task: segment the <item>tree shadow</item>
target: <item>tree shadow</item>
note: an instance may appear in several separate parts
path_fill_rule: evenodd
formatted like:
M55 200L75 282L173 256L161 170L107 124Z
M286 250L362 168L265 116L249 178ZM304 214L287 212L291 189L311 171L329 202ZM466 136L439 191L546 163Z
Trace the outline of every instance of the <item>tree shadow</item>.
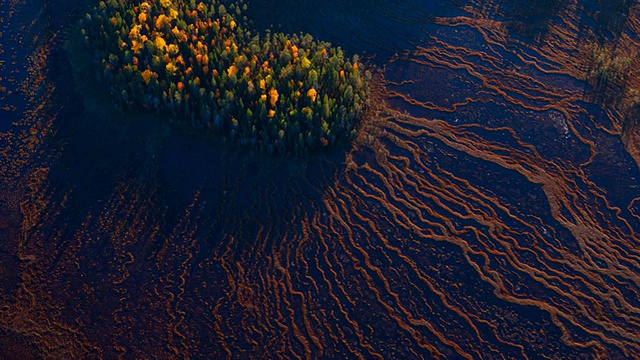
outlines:
M247 13L254 27L261 31L268 30L289 33L307 32L319 40L329 41L335 46L341 46L349 55L360 54L380 67L396 53L400 53L416 47L425 36L425 32L436 16L448 16L461 13L450 1L443 0L423 2L415 0L405 0L394 2L360 0L348 2L332 0L322 2L305 0L299 1L286 0L282 1L268 1L260 5L256 3L249 4Z
M507 19L507 28L513 36L520 37L537 44L541 44L549 28L550 23L567 4L567 0L541 0L537 1L525 0L512 0L503 3L502 7L504 15Z

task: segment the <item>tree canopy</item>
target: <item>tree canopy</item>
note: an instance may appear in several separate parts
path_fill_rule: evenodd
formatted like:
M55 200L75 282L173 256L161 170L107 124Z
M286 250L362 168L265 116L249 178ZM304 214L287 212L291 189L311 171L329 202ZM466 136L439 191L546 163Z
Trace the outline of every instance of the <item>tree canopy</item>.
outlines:
M141 106L151 111L170 112L183 123L224 134L235 143L256 148L264 152L302 155L349 138L355 130L368 94L367 77L363 76L363 65L356 56L349 60L340 48L331 47L328 43L314 40L310 34L288 35L280 33L253 34L246 26L241 12L247 7L241 2L180 0L136 1L109 0L100 2L82 21L82 35L99 65L99 75L119 103L127 107Z

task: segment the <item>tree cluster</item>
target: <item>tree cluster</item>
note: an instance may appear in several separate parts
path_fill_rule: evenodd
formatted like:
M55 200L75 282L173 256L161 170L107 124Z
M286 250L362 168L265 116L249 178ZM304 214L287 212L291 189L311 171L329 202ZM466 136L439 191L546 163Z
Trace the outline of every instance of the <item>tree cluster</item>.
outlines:
M82 21L81 33L99 65L99 75L119 103L126 107L141 106L152 111L173 113L175 117L190 125L224 134L235 143L255 148L268 153L287 153L301 156L351 137L355 129L367 97L369 74L355 56L349 61L340 48L331 47L328 43L315 41L311 35L254 34L245 27L242 12L247 7L241 2L179 0L135 1L103 0Z

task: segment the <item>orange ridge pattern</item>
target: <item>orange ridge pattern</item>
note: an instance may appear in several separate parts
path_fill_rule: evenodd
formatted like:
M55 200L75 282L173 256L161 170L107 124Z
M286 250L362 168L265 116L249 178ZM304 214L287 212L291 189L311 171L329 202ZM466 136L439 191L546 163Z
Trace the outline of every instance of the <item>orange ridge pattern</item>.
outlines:
M0 214L17 213L0 221L0 229L17 239L0 245L3 253L16 254L18 264L0 275L14 282L0 308L0 328L20 341L29 343L45 358L237 358L447 358L640 358L640 249L638 197L616 197L617 192L597 177L605 158L615 170L635 166L622 151L624 102L604 108L592 103L583 86L590 59L578 32L583 30L577 2L569 2L549 25L542 45L536 48L512 38L504 24L490 17L492 7L467 7L467 16L439 20L416 51L392 59L373 81L371 106L357 137L345 157L314 158L301 162L249 157L223 150L187 164L172 164L169 155L183 147L199 150L198 145L172 145L148 158L143 170L122 174L93 193L64 181L65 152L83 152L76 139L60 146L60 154L48 154L46 138L59 118L50 104L58 88L47 79L46 66L52 43L43 41L29 58L30 71L22 92L31 106L17 127L1 137L3 175ZM618 45L630 51L639 45L628 33L639 34L638 5L634 6ZM174 168L193 173L176 179ZM46 91L29 94L35 83Z

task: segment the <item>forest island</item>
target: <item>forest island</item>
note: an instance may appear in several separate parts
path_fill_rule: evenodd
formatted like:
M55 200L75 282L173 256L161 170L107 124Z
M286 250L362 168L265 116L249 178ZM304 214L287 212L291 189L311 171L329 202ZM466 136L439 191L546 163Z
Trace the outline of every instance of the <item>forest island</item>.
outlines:
M175 0L139 1L104 0L81 20L81 32L84 42L93 52L99 67L99 76L122 107L140 106L151 111L166 112L189 126L221 134L234 143L264 152L302 156L352 137L368 96L368 80L371 76L355 56L349 61L341 49L313 39L311 35L259 34L254 34L246 27L247 19L241 15L247 5L241 0L235 3L216 0Z

